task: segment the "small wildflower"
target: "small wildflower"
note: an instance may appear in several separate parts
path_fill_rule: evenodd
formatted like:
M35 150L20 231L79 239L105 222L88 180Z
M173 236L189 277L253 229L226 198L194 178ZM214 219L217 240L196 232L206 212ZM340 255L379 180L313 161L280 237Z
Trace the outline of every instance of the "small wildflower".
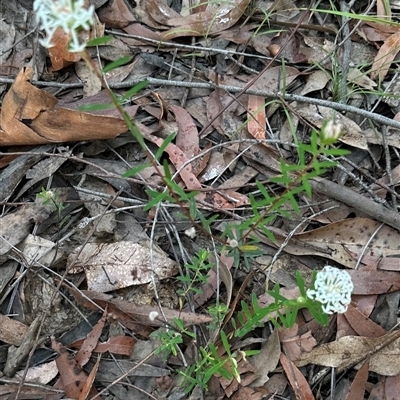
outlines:
M191 227L191 228L186 229L184 232L185 235L192 239L194 239L196 236L196 231L195 227Z
M236 239L232 239L228 238L227 241L228 246L232 248L237 248L239 245L238 241Z
M154 322L155 320L159 315L160 314L156 311L151 311L149 314L149 318L151 322Z
M79 52L83 51L85 47L85 43L80 44L77 35L80 29L88 30L94 22L93 15L95 6L91 5L87 10L84 5L84 0L35 0L33 6L37 22L40 28L44 30L46 34L46 39L39 41L44 47L49 48L53 46L52 39L55 32L58 28L62 28L66 34L71 34L71 41L69 51L74 52Z
M322 143L325 145L335 144L342 134L341 127L339 124L335 124L333 120L330 120L322 127L321 132L321 137Z
M310 299L315 300L321 303L323 311L328 314L338 313L342 313L346 312L347 308L351 301L351 294L354 287L349 273L331 266L325 266L322 271L318 271L314 286L315 290L310 289L307 291L307 295Z

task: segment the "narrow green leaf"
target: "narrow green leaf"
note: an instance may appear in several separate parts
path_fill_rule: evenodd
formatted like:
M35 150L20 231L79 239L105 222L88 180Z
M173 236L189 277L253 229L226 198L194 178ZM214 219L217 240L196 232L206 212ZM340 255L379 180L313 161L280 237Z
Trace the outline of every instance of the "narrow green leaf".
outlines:
M125 56L113 61L105 66L102 71L104 73L106 73L123 65L127 63L132 60L132 56Z
M131 97L143 89L148 85L148 81L145 80L138 83L133 87L126 92L121 98L123 100L129 99Z
M125 172L122 176L124 178L133 176L141 172L146 168L151 167L151 164L147 163L149 164L138 165L140 166L134 167Z
M307 196L311 198L312 196L312 188L309 182L308 177L303 177L302 183L303 185L304 191L306 192Z
M274 242L275 244L276 240L272 232L265 226L261 225L260 228L263 233L264 234L273 242Z
M301 296L305 297L306 299L306 293L303 276L302 275L299 270L297 270L295 275L298 287L299 287L300 292Z
M79 111L86 112L102 110L110 109L115 108L115 105L113 104L91 104L89 105L83 105L79 107L78 108Z
M224 331L222 329L220 332L220 337L224 347L228 355L231 356L231 353L229 344L228 339Z
M148 211L149 210L160 203L166 200L167 196L167 193L163 192L160 193L156 192L157 193L158 193L155 197L146 204L143 208L144 211ZM150 190L146 190L147 193L151 191Z
M170 181L171 181L171 177L172 177L168 162L165 158L163 161L163 166L165 177L165 179L169 180Z
M324 155L338 156L342 156L347 155L352 153L350 151L345 149L331 148L325 148L323 152Z
M167 146L173 141L176 135L176 132L172 132L174 133L169 134L164 140L162 144L158 149L155 155L155 159L158 160L160 159Z
M86 46L90 47L94 46L101 45L105 44L114 39L114 37L112 36L105 36L97 38L91 40L87 42Z
M299 213L299 206L295 198L292 194L293 193L289 192L288 195L289 198L293 208L296 213Z

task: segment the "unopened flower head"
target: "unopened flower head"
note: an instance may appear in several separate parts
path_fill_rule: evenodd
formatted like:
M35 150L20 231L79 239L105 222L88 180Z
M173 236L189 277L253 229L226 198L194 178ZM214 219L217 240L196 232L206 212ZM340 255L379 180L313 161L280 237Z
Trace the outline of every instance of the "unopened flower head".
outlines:
M338 313L342 313L346 312L347 308L351 301L351 294L354 287L349 273L331 266L325 266L322 271L318 271L314 285L314 290L309 289L306 296L321 303L323 311L328 314Z
M157 319L155 318L158 318L159 314L157 311L151 311L149 314L149 318L151 322L153 322Z
M341 124L337 124L332 120L330 120L322 127L321 132L321 137L322 143L325 145L335 144L340 137L342 133L342 129L340 125Z
M37 22L40 28L44 30L46 34L46 39L39 41L43 46L49 48L53 46L52 41L54 33L58 28L62 28L66 34L71 34L71 41L69 51L74 52L78 52L83 51L86 43L80 44L78 38L78 31L81 29L88 30L94 22L93 15L95 6L91 5L87 10L84 5L84 0L35 0L33 6Z

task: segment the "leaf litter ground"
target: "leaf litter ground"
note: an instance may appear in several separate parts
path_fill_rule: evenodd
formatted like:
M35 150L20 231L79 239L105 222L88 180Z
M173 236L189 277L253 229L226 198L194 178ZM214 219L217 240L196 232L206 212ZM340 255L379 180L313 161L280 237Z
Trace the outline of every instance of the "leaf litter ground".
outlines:
M165 185L159 172L129 132L123 119L112 109L80 111L79 106L111 103L99 81L80 57L65 50L68 37L58 30L48 53L36 45L35 22L30 3L22 1L1 4L0 41L1 64L0 193L1 330L2 398L34 398L197 399L288 398L321 399L396 398L400 383L397 319L399 300L400 219L397 211L399 172L399 111L396 54L400 51L397 24L357 18L365 14L392 19L385 3L342 5L342 16L328 13L332 4L305 5L298 1L270 2L234 1L196 4L150 0L134 4L120 0L95 2L97 23L88 37L112 34L115 38L106 45L88 49L93 61L104 65L126 55L126 64L104 74L108 85L120 95L145 78L150 84L123 104L154 154L170 133L177 132L174 141L166 145L163 158L180 188L200 191L195 202L205 217L216 216L212 226L213 240L183 214L178 203L143 209L149 199L145 190L162 191ZM299 270L309 284L312 272L329 263L349 270L354 284L353 301L347 312L332 319L327 327L321 327L306 313L300 313L294 328L275 330L267 320L243 340L232 343L233 350L258 349L260 354L237 361L241 381L214 374L205 391L198 387L186 395L177 371L186 364L195 365L195 341L188 340L181 345L181 353L165 359L154 351L161 345L151 334L180 317L187 327L195 327L197 342L213 340L207 306L222 302L234 311L243 299L249 304L253 292L260 306L272 303L265 286L278 282L285 297L297 297L295 271ZM294 213L289 203L286 218L277 218L269 228L274 233L275 241L256 230L259 253L243 265L218 250L220 233L228 223L239 223L251 217L250 196L259 196L256 179L273 194L283 189L268 180L280 173L280 157L290 164L297 162L294 142L308 142L311 128L319 128L334 115L344 131L340 146L351 150L350 156L340 158L338 168L310 181L313 191L312 198L298 195L299 213ZM220 270L208 270L208 280L188 303L176 293L182 286L183 269L201 249L212 249ZM43 187L57 196L46 202L36 200ZM149 165L134 176L122 178L126 171L144 164Z

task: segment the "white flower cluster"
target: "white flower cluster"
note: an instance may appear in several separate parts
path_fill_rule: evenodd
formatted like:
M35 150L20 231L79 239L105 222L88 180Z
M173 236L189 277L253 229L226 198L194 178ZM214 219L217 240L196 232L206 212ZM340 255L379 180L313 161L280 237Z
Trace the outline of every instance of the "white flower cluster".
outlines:
M347 308L351 301L351 294L354 288L350 275L347 271L341 270L331 266L325 266L322 271L318 271L314 285L315 290L310 289L307 291L307 295L310 299L318 301L322 304L322 308L325 313L329 314L346 312Z
M91 5L87 10L84 5L84 0L35 0L33 6L37 22L40 28L44 30L46 34L46 39L39 41L44 47L49 48L53 46L51 42L55 31L59 28L63 29L65 33L71 35L71 41L69 51L74 52L79 52L83 51L86 43L80 44L77 35L80 29L88 30L94 22L93 15L95 6Z

